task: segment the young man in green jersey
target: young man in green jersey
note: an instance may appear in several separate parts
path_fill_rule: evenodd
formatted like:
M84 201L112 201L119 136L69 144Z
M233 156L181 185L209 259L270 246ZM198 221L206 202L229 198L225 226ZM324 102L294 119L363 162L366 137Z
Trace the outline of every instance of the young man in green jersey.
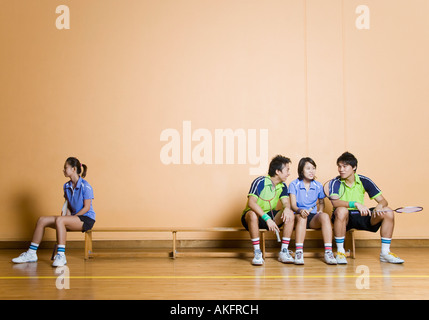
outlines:
M380 228L381 242L381 246L380 261L398 264L405 262L389 250L394 228L394 213L388 206L388 202L383 196L381 191L372 180L362 175L356 173L358 161L354 155L348 152L344 152L337 160L339 176L334 179L332 185L329 195L341 195L339 199L331 200L334 210L332 217L332 221L334 226L334 235L337 248L337 254L336 258L338 264L347 264L344 247L344 242L346 231L351 229L364 230L372 232L377 232ZM366 207L364 203L364 192L368 193L369 197L377 202L377 206L373 208Z
M267 176L260 176L253 181L248 195L248 199L246 207L242 214L241 220L243 225L249 232L254 249L254 258L251 263L254 265L263 265L264 262L260 248L259 239L259 229L266 229L276 232L280 232L279 228L284 224L281 250L279 256L279 261L286 263L294 263L294 258L289 254L288 247L294 224L294 215L290 207L288 190L285 182L290 173L290 159L280 155L278 155L271 160ZM282 210L275 210L280 199L282 206Z

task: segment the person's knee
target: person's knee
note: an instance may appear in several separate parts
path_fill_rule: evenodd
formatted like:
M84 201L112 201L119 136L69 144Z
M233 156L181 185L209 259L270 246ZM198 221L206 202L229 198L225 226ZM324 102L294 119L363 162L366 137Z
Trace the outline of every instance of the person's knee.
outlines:
M40 226L44 227L45 226L49 224L51 220L51 217L43 216L41 218L40 216L38 220L37 221L37 225Z
M246 214L245 221L246 219L246 221L249 225L254 223L258 223L258 215L253 211L248 211Z
M388 219L386 220L393 222L395 217L393 210L389 208L386 209L390 211L387 211L384 216L384 219Z
M389 208L385 208L386 212L381 216L382 220L389 223L394 223L395 216L393 210L392 210Z
M334 213L335 217L335 221L337 221L346 222L348 219L349 212L347 208L343 207L339 207L341 208L337 208Z
M322 224L327 223L331 224L330 223L330 217L328 213L322 212L320 213L319 214L319 218Z
M59 218L58 216L55 220L55 224L58 228L59 227L65 226L65 220L61 215Z
M297 225L302 225L307 223L307 217L303 217L299 214L295 214L294 216L293 214L294 220L295 221Z
M37 221L37 225L43 225L45 220L46 220L45 217L39 217Z

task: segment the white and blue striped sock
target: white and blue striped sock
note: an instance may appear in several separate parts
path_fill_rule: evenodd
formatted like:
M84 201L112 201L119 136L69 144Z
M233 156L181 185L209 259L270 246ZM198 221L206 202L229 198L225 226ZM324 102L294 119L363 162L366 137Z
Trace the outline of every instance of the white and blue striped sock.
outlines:
M337 252L345 253L344 245L344 241L345 237L335 237L336 246L337 248Z
M37 249L38 251L39 244L31 242L30 246L29 247L28 251L32 253L36 253Z
M391 238L387 238L381 237L381 252L384 254L388 254L390 251Z
M65 245L58 245L57 248L57 254L65 254Z

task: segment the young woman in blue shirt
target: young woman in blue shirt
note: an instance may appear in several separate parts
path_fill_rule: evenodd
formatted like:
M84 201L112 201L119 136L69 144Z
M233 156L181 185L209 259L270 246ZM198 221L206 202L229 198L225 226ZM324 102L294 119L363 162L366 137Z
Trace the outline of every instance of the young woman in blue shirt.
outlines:
M322 229L322 233L324 241L325 251L325 262L328 264L336 264L336 260L332 251L332 227L329 214L324 211L324 199L325 197L322 184L316 180L316 164L313 159L306 157L301 159L298 165L298 178L291 182L289 186L290 199L291 203L291 208L295 213L296 226L295 227L296 241L295 264L304 264L303 251L303 244L305 237L306 229Z
M37 254L37 250L43 238L45 228L47 227L56 229L57 243L57 252L52 266L64 266L67 262L65 254L65 248L67 231L80 231L84 232L91 229L95 222L95 213L92 206L92 200L94 197L93 190L89 183L83 179L86 176L87 168L86 164L81 164L78 158L70 157L65 161L63 173L65 177L71 179L63 185L64 195L67 205L66 215L57 216L41 216L38 220L29 249L16 258L11 260L15 263L21 263L36 262L38 259Z

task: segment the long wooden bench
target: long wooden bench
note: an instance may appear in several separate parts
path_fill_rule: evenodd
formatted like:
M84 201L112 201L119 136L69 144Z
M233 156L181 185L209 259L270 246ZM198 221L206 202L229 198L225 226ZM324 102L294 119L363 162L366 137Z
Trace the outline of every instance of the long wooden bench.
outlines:
M232 256L236 256L237 252L206 252L200 253L180 251L179 252L177 244L178 239L177 238L178 233L201 232L249 232L245 229L236 227L223 227L201 228L169 228L135 227L125 228L113 227L109 228L95 228L92 230L85 232L84 258L87 259L98 256L110 256L113 254L107 253L96 253L93 249L93 233L123 233L132 232L137 233L156 232L160 233L164 232L172 234L172 252L168 255L174 259L181 256L221 256L225 257ZM354 259L356 255L355 252L355 243L354 230L350 230L347 235L345 247L350 249L350 253L347 254ZM260 229L260 239L261 249L264 259L267 255L266 248L266 234L271 231L264 229ZM307 229L307 233L317 232L321 234L321 230ZM309 256L314 255L318 256L319 254L305 251L305 256ZM152 253L147 253L144 255L153 255L153 251ZM127 254L123 253L119 254L123 256ZM295 238L293 234L291 238ZM54 254L56 250L54 249Z

